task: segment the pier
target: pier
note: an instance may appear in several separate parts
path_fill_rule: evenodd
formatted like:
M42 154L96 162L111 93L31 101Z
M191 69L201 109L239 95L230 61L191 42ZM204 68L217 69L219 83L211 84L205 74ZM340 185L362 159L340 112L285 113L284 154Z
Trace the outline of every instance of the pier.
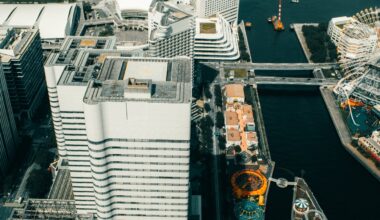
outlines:
M357 160L380 182L380 171L373 162L369 159L365 157L353 146L352 142L352 138L348 128L346 124L341 115L339 108L336 103L331 86L326 88L321 87L320 90L335 127L341 142L345 149Z
M295 177L295 181L293 197L291 217L292 220L314 219L316 219L327 220L327 219L322 209L318 203L314 195L309 187L303 178ZM298 199L305 200L308 205L308 206L301 210L296 208L296 204L295 204Z

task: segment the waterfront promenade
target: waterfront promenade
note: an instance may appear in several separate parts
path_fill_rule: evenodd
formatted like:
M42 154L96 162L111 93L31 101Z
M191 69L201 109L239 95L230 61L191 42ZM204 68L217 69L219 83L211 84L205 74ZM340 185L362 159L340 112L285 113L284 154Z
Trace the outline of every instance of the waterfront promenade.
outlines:
M352 140L351 135L347 126L340 113L339 108L336 103L333 94L332 87L320 87L320 90L335 127L339 136L341 142L345 149L357 160L380 182L380 171L373 162L369 159L363 156L352 144Z
M306 58L307 59L309 63L313 63L310 58L311 58L311 53L306 43L306 40L303 34L302 30L302 26L307 25L311 25L316 26L319 24L317 23L295 23L294 26L294 30L298 39L300 43Z

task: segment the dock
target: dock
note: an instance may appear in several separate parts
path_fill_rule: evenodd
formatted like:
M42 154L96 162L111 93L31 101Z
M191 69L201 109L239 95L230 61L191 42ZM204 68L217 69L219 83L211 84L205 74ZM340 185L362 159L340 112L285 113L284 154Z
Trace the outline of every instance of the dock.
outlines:
M300 43L306 58L307 59L309 63L313 63L310 58L311 58L311 53L307 45L306 40L304 36L302 31L302 27L305 25L317 26L320 24L316 23L295 23L293 24L294 30L298 39Z
M376 166L374 162L367 158L362 155L355 147L352 143L352 138L348 128L340 113L339 106L336 104L332 89L332 87L320 87L320 91L333 122L336 129L341 142L345 149L362 165L380 182L380 170Z

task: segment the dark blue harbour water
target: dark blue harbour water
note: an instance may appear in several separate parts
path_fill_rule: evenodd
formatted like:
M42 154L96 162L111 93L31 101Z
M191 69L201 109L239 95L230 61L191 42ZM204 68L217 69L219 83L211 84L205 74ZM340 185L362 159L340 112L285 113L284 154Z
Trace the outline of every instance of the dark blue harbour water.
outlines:
M374 178L353 158L349 155L341 145L339 139L318 89L309 87L289 87L267 86L258 88L272 157L276 162L275 177L285 177L289 179L295 175L304 177L314 193L329 219L366 220L375 220L380 219L379 211L380 205L380 183ZM291 23L318 22L327 22L332 17L345 15L349 16L365 8L373 6L380 6L380 0L300 0L299 4L290 3L290 0L285 0L283 7L283 20L287 28L285 32L275 33L272 26L266 22L266 18L277 12L276 0L241 0L240 18L253 22L253 29L247 33L255 62L306 62L302 50L294 33L288 28ZM292 190L281 190L272 185L269 194L266 217L270 220L281 220L290 218Z

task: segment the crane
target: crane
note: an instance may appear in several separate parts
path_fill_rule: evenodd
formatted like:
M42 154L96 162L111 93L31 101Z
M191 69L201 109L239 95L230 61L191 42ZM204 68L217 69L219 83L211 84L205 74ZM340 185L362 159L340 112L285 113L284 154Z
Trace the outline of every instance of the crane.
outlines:
M282 0L279 0L278 5L278 16L275 15L270 18L268 18L268 22L271 22L273 24L275 32L276 31L282 31L284 30L284 26L281 20L282 12Z

